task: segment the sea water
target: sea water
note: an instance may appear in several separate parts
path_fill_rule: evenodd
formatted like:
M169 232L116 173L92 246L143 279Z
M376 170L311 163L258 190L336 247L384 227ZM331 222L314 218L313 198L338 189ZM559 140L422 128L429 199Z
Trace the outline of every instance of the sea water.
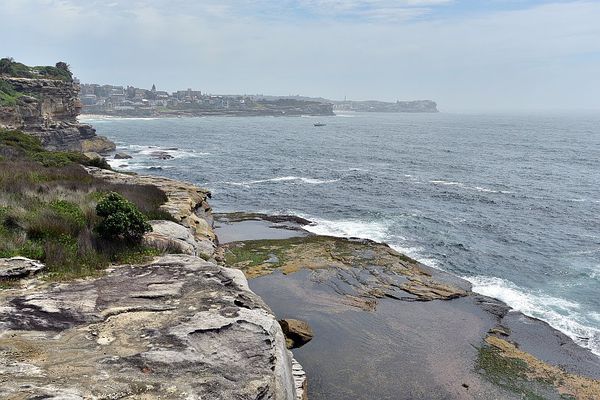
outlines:
M211 204L216 211L253 211L301 216L316 222L307 228L317 234L360 237L381 241L429 265L457 274L472 282L474 291L500 299L521 312L543 320L600 356L600 114L534 114L498 115L349 113L332 117L221 117L154 119L89 119L99 132L117 142L119 151L130 153L132 160L110 160L116 169L168 176L196 183L213 191ZM173 157L164 161L152 154L159 150ZM313 127L316 121L327 123L325 127Z

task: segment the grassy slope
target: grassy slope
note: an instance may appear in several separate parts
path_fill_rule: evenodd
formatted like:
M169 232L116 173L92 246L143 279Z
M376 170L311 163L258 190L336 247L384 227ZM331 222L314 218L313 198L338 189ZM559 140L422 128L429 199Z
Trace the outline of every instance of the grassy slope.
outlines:
M110 184L89 175L79 163L91 163L79 153L45 151L36 138L14 131L0 130L0 257L10 257L20 255L41 260L47 264L51 276L60 279L91 275L113 262L131 262L154 252L138 245L123 243L113 243L99 239L94 230L99 221L95 211L96 203L102 195L111 191L118 192L131 201L150 219L169 218L158 207L166 201L166 195L154 186L118 185Z

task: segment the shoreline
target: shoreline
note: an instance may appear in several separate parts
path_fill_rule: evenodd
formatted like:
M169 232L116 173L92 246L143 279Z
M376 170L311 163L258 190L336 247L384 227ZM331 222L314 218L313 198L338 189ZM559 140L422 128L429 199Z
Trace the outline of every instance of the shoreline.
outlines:
M382 240L373 239L367 235L354 236L345 232L334 233L330 227L325 226L321 229L322 223L330 223L335 221L316 219L301 213L297 215L275 214L270 214L263 212L247 212L231 211L233 212L217 213L217 215L233 215L237 214L241 215L245 214L260 219L261 215L268 221L273 219L284 220L288 218L292 221L304 221L304 226L300 228L314 235L321 235L342 238L356 238L363 239L386 245L398 252L406 255L425 265L433 270L441 273L450 275L465 282L472 288L478 285L468 278L475 280L476 276L470 277L453 273L438 266L437 262L432 263L430 258L408 252L406 250ZM595 356L600 362L600 354L594 351L594 349L586 346L578 342L577 339L585 339L579 336L573 338L574 332L566 332L540 317L530 314L508 304L502 299L493 295L488 294L485 290L482 293L475 288L471 290L479 295L491 298L504 304L515 312L521 313L526 317L538 320L571 340L579 347ZM522 296L528 296L528 293L517 287L518 294ZM307 225L309 227L319 227L319 229L306 229ZM489 279L496 280L502 280L493 276Z
M450 349L463 348L457 354L449 350L448 357L462 360L461 373L457 373L456 378L466 380L466 385L472 388L479 387L488 394L492 393L503 398L512 398L506 393L499 394L479 381L477 377L469 372L475 367L480 365L482 357L492 356L494 364L500 360L515 360L536 366L538 372L552 374L570 382L580 378L598 384L600 377L600 359L588 349L577 344L570 338L544 321L531 317L512 309L502 301L472 292L471 283L451 273L420 265L421 269L432 276L435 280L462 287L467 291L466 295L430 301L425 300L427 313L456 313L471 321L471 325L465 332L465 326L456 323L452 318L448 319L446 314L440 314L438 318L445 321L443 331L421 312L413 313L418 304L424 303L398 299L395 294L374 301L394 304L383 307L402 310L398 321L412 320L411 330L435 333L439 340L446 341ZM348 308L343 301L329 299L335 297L335 293L324 293L321 288L312 287L314 280L328 279L324 267L302 267L290 270L284 265L282 275L278 269L254 276L248 275L251 288L272 307L278 318L294 318L297 314L326 331L324 341L329 341L331 336L327 327L329 323L312 309L332 306L332 301L336 308ZM254 237L247 236L242 242L231 242L220 245L226 249L230 246L247 243L254 248L253 243L264 245L275 243L281 244L287 239L264 239L264 226L277 230L286 229L278 224L285 220L285 216L277 216L274 224L267 215L262 228L258 228ZM296 355L310 376L321 373L328 374L315 354L309 350L310 343L305 351L303 347ZM520 382L518 389L501 384L496 386L503 391L507 388L525 392L529 390L550 390L534 380L529 381L509 376L511 381ZM233 222L224 220L222 214L217 214L215 230L218 236L222 227L217 226L221 223L234 225L250 221L260 221L260 216L251 212L245 221L238 212ZM448 366L435 364L421 373L432 373L439 377L443 375L454 376L454 370L445 370ZM493 364L477 374L483 376L488 380L496 378ZM365 240L361 240L365 245L381 249L389 248L388 244ZM310 233L308 238L319 238L348 241L353 239L321 236ZM438 388L438 394L445 393L453 384L442 379L445 383ZM428 350L420 356L406 349L405 357L427 358ZM469 331L470 345L461 342L461 329L464 334ZM423 339L411 335L401 340L411 342L420 343ZM328 385L321 380L319 390L330 395ZM363 329L355 326L347 331L360 336ZM459 387L450 398L465 398ZM295 235L294 246L301 245L305 237ZM329 298L323 303L310 303L318 298ZM268 254L281 256L275 246ZM293 256L289 254L306 254L305 250L298 253L287 253L286 260ZM291 217L288 222L297 227L295 217ZM468 350L470 346L477 346L479 353ZM363 309L362 312L377 312L378 306L371 310ZM558 390L568 390L557 384ZM419 377L414 377L415 382L419 382ZM314 339L318 341L319 331ZM576 397L592 399L596 397ZM313 288L307 290L307 284ZM350 309L356 309L355 303ZM462 351L471 354L465 356ZM327 365L333 361L324 361ZM432 341L431 346L437 345ZM295 300L288 300L288 296ZM561 370L555 366L561 366Z
M303 216L280 214L270 214L258 212L252 212L236 211L234 212L220 212L214 213L215 222L222 222L234 224L249 221L262 221L270 224L269 229L297 231L303 232L308 236L319 236L352 240L357 239L366 241L389 247L403 255L409 256L396 249L388 243L362 237L342 236L327 234L319 234L305 228L309 225L313 225L317 223ZM448 278L455 283L458 281L465 287L475 295L491 299L496 302L500 303L512 313L517 314L530 319L535 320L561 335L563 335L571 341L580 349L589 353L598 359L600 366L600 356L595 353L589 348L582 346L573 339L559 329L554 327L549 323L540 318L533 316L527 314L510 306L502 300L473 290L473 283L464 277L434 266L429 265L418 259L415 259L435 275ZM272 239L261 236L266 230L260 229L258 234L251 237L247 234L247 238L237 241L267 240ZM236 241L230 240L218 243L221 245ZM214 230L218 234L220 229L217 225ZM302 233L292 237L303 236Z

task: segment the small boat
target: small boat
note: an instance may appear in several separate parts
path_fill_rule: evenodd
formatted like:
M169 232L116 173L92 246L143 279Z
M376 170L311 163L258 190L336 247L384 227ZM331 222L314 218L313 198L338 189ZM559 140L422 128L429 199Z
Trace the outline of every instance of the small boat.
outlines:
M314 123L315 128L316 127L320 127L325 126L327 125L325 123L317 122L318 123Z

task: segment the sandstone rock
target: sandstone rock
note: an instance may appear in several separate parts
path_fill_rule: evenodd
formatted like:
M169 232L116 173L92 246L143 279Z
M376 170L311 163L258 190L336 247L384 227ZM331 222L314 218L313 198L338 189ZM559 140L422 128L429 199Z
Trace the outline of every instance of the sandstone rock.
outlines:
M19 129L40 139L43 145L50 150L91 151L101 153L115 148L113 143L105 138L96 135L95 129L88 125L80 124L77 120L81 107L78 97L79 93L79 85L73 82L48 79L40 79L18 78L3 76L0 79L12 86L14 90L22 94L15 106L5 107L0 107L0 126L9 129Z
M291 359L281 328L266 305L249 289L241 271L223 268L194 256L164 256L145 266L120 266L112 269L103 277L67 283L47 283L18 290L0 291L0 398L59 398L63 399L120 398L153 399L296 399L294 374Z
M214 246L204 241L197 241L191 229L171 221L158 220L156 221L150 221L153 230L144 236L144 244L162 251L166 251L170 253L202 256L214 252Z
M81 140L78 150L84 152L90 151L99 153L103 154L115 150L116 146L114 143L105 137L101 136L94 136L96 137ZM77 146L74 147L77 149Z
M114 183L124 183L156 186L164 192L168 198L167 202L160 207L163 211L167 212L180 224L190 229L197 242L197 250L200 257L208 259L213 257L216 246L216 236L212 228L213 223L212 210L208 202L210 192L191 184L155 176L130 175L92 167L87 167L88 173Z
M292 357L292 370L296 392L297 400L308 400L308 383L306 374L301 364L296 360Z
M132 156L126 153L122 152L119 152L114 155L114 159L131 159L132 157Z
M290 340L287 342L288 348L295 348L300 347L307 343L312 339L314 335L312 329L307 322L299 320L293 319L283 319L278 322L281 326L286 339Z
M6 280L27 277L35 274L46 268L45 265L38 261L23 257L15 257L11 258L0 258L0 280Z
M103 157L99 154L95 152L84 152L83 154L89 159L91 160L102 159Z

